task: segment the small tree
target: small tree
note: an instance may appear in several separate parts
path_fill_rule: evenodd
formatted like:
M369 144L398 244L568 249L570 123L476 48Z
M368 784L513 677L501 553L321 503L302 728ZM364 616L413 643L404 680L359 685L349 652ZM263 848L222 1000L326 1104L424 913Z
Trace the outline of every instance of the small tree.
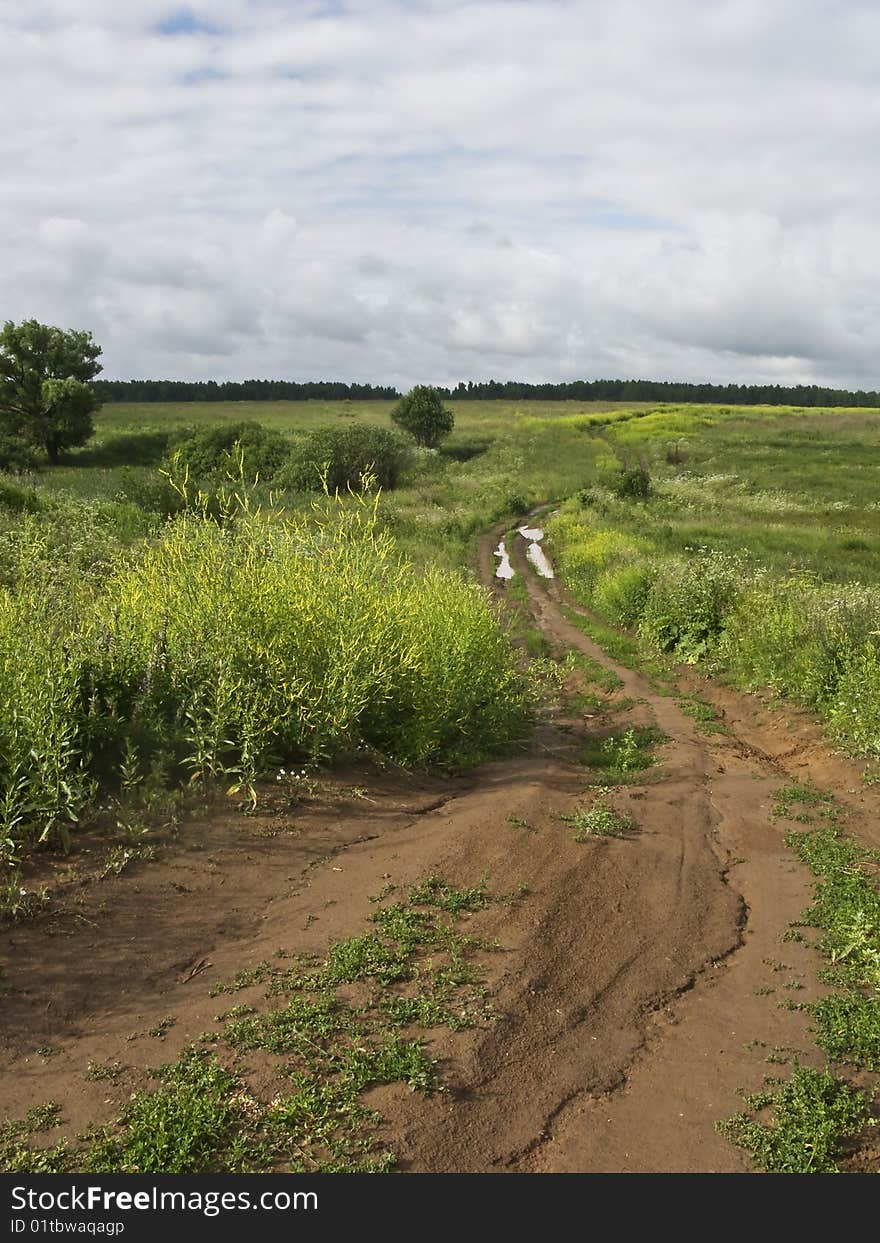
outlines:
M89 382L103 369L97 361L102 352L87 331L64 331L31 319L17 325L8 320L0 333L0 430L4 435L44 450L52 464L56 463L62 450L85 444L94 432L92 414L100 404Z
M441 395L436 388L421 385L413 388L396 404L391 413L392 420L412 435L418 445L433 449L452 431L454 424L454 414L444 406Z

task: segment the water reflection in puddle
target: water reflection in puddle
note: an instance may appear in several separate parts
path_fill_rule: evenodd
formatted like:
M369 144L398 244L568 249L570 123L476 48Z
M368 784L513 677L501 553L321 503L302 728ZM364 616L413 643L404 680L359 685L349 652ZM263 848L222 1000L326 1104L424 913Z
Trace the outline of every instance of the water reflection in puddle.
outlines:
M555 577L552 566L539 542L545 534L541 528L524 526L517 529L518 533L528 541L527 557L539 576L551 579ZM512 579L515 575L505 543L501 541L493 554L500 559L495 574L496 578L507 580Z
M527 557L539 575L546 578L550 579L554 578L554 571L542 547L536 542L531 542L527 550Z
M515 572L510 562L509 555L506 549L504 541L501 541L498 546L493 555L500 558L499 564L496 570L495 576L500 579L512 579Z

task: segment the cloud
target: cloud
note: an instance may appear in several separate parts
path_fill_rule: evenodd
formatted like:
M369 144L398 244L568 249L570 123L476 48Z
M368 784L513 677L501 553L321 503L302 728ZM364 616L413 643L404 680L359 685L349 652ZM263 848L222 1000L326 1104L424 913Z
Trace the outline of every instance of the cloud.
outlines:
M0 137L6 180L0 213L3 318L37 318L94 331L109 376L349 378L403 384L496 376L539 380L618 375L879 385L880 297L874 65L880 10L867 3L672 0L662 7L625 0L316 0L292 6L279 0L213 0L181 6L154 0L37 0L0 18L0 100L17 122Z

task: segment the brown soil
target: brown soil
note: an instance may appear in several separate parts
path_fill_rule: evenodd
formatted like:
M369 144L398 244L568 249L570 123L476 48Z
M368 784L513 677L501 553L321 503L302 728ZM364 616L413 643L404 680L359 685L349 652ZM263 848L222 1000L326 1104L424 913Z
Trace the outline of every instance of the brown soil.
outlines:
M847 830L876 843L880 793L860 783L858 765L830 751L814 722L685 673L683 680L722 710L727 733L708 736L639 674L614 664L559 612L559 590L526 576L533 615L557 650L578 649L615 671L624 685L594 717L574 712L565 696L546 714L531 750L456 779L359 772L333 775L292 811L268 800L253 817L228 809L192 819L167 840L157 861L131 863L121 875L91 880L84 846L74 858L80 877L58 883L48 912L4 930L0 941L5 986L0 1027L2 1112L15 1118L48 1098L62 1103L66 1135L112 1118L151 1066L168 1061L208 1028L230 1000L209 996L211 986L283 951L321 954L330 941L362 931L379 891L433 874L469 886L484 876L495 894L527 890L517 902L491 906L474 918L479 932L501 944L483 963L497 1020L469 1031L428 1034L449 1090L426 1098L397 1087L371 1093L403 1170L416 1171L747 1171L748 1159L719 1135L714 1124L742 1108L740 1090L759 1091L785 1058L822 1066L804 1012L779 1008L779 1001L819 996L817 953L782 936L809 903L812 879L782 842L787 826L772 819L773 795L786 778L810 776L852 813ZM651 724L665 735L654 767L604 797L633 816L639 831L626 838L579 842L560 816L592 802L591 776L578 761L587 736ZM481 576L491 584L496 531L479 544ZM122 1064L115 1081L86 1078L89 1062ZM864 1147L851 1168L876 1169L877 1151ZM513 548L515 567L525 573L524 547Z

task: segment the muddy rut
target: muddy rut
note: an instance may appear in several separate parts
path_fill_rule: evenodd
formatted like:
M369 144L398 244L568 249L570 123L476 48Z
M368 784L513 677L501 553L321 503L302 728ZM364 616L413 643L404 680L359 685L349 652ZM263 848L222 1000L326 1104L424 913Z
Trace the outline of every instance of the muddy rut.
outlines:
M477 915L479 934L498 942L482 959L495 1021L461 1032L429 1033L428 1046L440 1064L447 1090L425 1098L398 1086L369 1093L404 1171L639 1172L738 1172L751 1167L717 1132L715 1123L741 1109L741 1090L757 1091L784 1060L823 1066L804 1013L778 1004L820 996L818 955L806 945L781 939L811 900L811 878L782 842L787 825L772 818L773 795L786 780L810 775L851 813L847 830L876 843L878 793L860 785L858 766L830 752L812 721L683 674L718 709L727 732L706 736L669 693L611 660L562 615L560 587L533 578L522 544L511 549L514 568L527 582L531 613L557 653L583 652L617 675L621 684L594 713L564 694L546 710L530 750L455 780L358 772L333 774L292 810L268 799L253 817L218 808L179 827L155 862L133 863L120 875L95 880L86 841L70 862L54 864L57 899L46 914L3 931L0 1104L13 1117L48 1099L62 1102L64 1134L110 1119L152 1066L170 1059L212 1025L219 1007L211 986L282 951L322 954L330 941L360 932L373 909L370 896L433 874L465 886L485 877L490 892L516 896ZM565 816L595 800L598 777L581 763L587 740L641 725L660 731L655 764L632 782L601 795L636 825L626 838L577 840ZM480 574L492 584L495 531L479 542ZM86 1075L91 1062L121 1066L112 1084ZM269 1070L253 1065L251 1087L271 1091Z

